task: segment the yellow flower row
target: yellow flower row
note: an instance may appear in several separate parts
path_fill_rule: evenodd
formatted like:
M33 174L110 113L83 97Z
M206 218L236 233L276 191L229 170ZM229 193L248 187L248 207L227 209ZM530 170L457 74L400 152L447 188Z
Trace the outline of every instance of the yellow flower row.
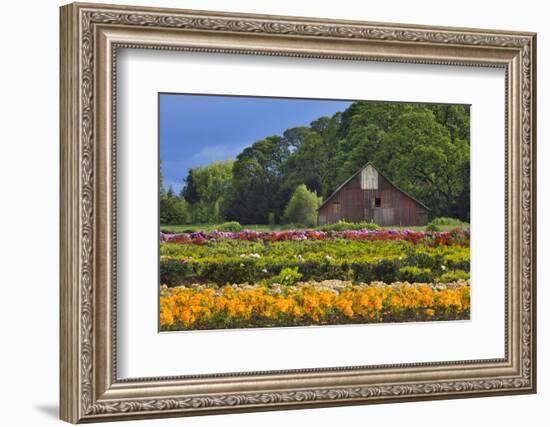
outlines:
M309 285L297 287L290 286L279 292L272 292L267 286L239 287L226 286L219 290L208 288L170 288L162 290L160 300L160 322L161 330L215 329L221 328L308 325L407 321L464 319L469 317L470 299L470 288L467 283L438 289L424 284L417 285L399 284L376 287L350 286L340 291Z

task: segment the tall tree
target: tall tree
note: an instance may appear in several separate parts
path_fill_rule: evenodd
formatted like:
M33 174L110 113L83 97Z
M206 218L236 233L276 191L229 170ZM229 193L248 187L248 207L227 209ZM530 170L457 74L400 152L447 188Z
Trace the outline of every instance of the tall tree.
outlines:
M299 185L303 183L310 189L324 198L335 189L340 161L340 142L338 138L338 132L341 122L341 114L337 113L331 117L322 117L312 122L308 131L300 130L301 142L292 153L284 167L284 187L288 195Z
M180 197L168 197L166 193L160 196L160 221L161 225L168 224L187 224L192 222L190 207L186 200Z
M372 161L397 185L421 200L428 205L436 216L451 216L459 211L458 206L458 198L464 189L463 173L464 163L469 162L469 146L467 142L457 137L452 141L449 129L436 121L434 114L428 108L411 110L404 113L385 136L380 150L373 156Z
M341 115L341 125L339 129L339 136L344 137L348 136L352 130L362 126L374 125L387 132L404 111L418 107L412 104L396 103L372 102L359 101L350 105Z
M194 221L198 223L214 223L223 221L225 207L231 193L232 180L233 174L233 161L225 161L221 162L214 162L209 165L190 169L186 181L185 199L191 204Z
M314 192L309 191L305 185L301 184L296 188L285 209L284 213L284 217L287 222L299 225L304 225L308 227L313 227L317 225L317 210L321 203L321 198Z
M299 127L292 128L285 130L283 134L283 138L288 147L290 152L293 152L301 146L304 142L307 136L315 132L307 126L303 126Z
M451 138L453 142L457 139L461 139L469 143L470 139L470 109L469 105L437 104L425 106L432 111L435 117L436 121L444 126L449 130Z
M198 202L199 198L195 182L194 173L195 169L190 168L188 172L187 176L184 181L184 185L182 188L181 192L184 198L191 204Z
M346 138L346 144L353 148L343 156L343 160L338 168L338 184L347 180L353 174L368 162L373 160L378 153L384 149L383 144L385 133L380 127L374 124L369 124L365 126L360 126L356 128L352 128Z
M271 136L257 142L246 148L238 155L233 168L233 191L231 201L227 213L229 218L236 220L244 224L267 223L269 213L274 212L278 218L282 213L283 199L287 196L281 192L282 188L283 166L286 162L290 154L289 146L286 140L278 136Z

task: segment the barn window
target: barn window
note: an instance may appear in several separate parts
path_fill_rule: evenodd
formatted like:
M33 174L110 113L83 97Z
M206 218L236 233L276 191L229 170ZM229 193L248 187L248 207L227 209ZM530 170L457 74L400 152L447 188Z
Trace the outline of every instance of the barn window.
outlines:
M375 200L375 207L381 207L381 199L380 197L376 197Z

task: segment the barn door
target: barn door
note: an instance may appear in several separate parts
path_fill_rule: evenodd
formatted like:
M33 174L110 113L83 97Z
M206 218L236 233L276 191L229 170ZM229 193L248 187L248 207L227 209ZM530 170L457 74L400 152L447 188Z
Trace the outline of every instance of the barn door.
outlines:
M395 225L394 220L394 208L374 208L374 222L381 226L388 226Z
M371 215L371 209L367 207L364 208L363 217L362 221L371 221L373 219Z
M394 208L382 208L383 222L383 226L388 226L395 225L394 218Z

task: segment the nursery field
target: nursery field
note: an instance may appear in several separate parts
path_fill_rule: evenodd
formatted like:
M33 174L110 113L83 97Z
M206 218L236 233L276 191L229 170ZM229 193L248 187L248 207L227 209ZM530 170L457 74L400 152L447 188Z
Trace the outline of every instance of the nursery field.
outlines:
M470 245L469 230L458 228L450 231L430 232L396 229L326 231L316 230L264 231L246 230L237 232L203 231L188 233L160 233L160 327L162 331L178 330L266 327L468 319L470 307Z

